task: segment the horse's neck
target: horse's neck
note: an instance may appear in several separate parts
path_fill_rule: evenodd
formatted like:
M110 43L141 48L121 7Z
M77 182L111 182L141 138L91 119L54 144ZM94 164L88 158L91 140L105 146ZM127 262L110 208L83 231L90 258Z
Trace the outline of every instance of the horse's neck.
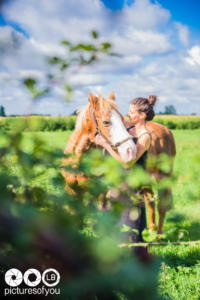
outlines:
M74 153L78 156L80 156L90 148L92 144L89 134L88 135L87 131L79 130L75 130L70 137L64 152L65 154L70 153Z
M92 143L91 143L89 135L87 133L83 133L80 137L78 142L75 148L74 152L79 156L80 156L90 148Z

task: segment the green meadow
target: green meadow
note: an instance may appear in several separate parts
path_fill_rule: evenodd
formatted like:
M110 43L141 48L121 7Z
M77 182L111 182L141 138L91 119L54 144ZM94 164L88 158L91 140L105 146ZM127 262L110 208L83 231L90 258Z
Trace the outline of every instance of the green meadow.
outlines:
M164 229L171 241L193 241L200 240L200 178L199 174L200 158L200 130L188 130L173 130L176 143L177 151L174 167L175 180L173 186L174 207L167 215L165 222ZM155 246L150 247L150 252L161 260L161 267L159 275L159 282L158 293L165 299L171 299L175 300L186 299L200 299L200 244L179 245ZM24 132L21 147L25 153L32 153L34 148L34 139L36 138L44 142L46 148L58 152L56 163L59 167L61 157L68 139L72 131L64 132ZM50 164L47 169L42 171L36 178L32 179L31 185L41 186L53 194L63 195L63 188L60 184L56 189L52 183L52 179L55 174L55 170ZM20 175L18 167L13 163L15 159L15 154L11 159L11 167L12 173ZM1 138L1 146L5 146L7 142L5 138Z
M174 208L168 213L165 224L165 230L172 234L183 235L188 236L187 241L194 241L200 239L200 179L199 175L200 157L199 147L200 145L200 130L175 130L173 133L175 137L177 149L177 153L175 161L174 172L177 178L173 186ZM166 297L166 299L200 299L200 244L194 245L162 246L151 248L152 253L160 256L162 260L162 266L160 274L160 285L159 289L160 293Z

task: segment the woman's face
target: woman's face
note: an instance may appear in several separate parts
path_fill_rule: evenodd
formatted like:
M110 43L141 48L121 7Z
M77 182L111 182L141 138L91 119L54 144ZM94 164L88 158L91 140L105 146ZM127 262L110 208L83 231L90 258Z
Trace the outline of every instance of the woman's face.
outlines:
M141 121L144 121L146 117L146 114L143 112L139 112L139 110L137 106L138 105L131 104L129 108L128 114L127 114L130 120L133 124L135 124Z

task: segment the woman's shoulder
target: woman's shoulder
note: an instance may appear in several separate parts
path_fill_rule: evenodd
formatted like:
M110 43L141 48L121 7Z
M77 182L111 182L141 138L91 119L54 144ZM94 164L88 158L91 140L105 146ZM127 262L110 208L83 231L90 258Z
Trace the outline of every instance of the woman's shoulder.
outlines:
M137 138L137 142L139 142L141 144L148 150L150 146L151 142L151 135L148 131L144 131L142 132L139 134L138 134Z
M151 139L151 135L149 131L146 130L142 132L137 135L137 137L138 139L142 137L145 139Z

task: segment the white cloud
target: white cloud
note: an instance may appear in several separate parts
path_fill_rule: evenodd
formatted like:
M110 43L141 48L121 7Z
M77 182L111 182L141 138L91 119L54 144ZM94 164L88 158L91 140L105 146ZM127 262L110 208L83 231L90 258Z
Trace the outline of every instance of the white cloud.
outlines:
M178 36L181 43L186 47L189 45L189 31L187 26L180 24L182 23L175 22L175 26L177 27L178 32Z
M100 41L108 41L112 43L114 52L124 55L120 58L116 57L101 57L101 62L81 69L77 72L71 69L69 73L64 74L64 78L76 88L72 102L64 105L61 100L64 94L63 88L58 84L47 98L42 100L35 108L35 112L60 114L68 114L87 102L88 92L101 93L107 96L111 90L115 90L120 109L125 113L132 98L138 96L146 96L152 93L158 94L160 101L160 108L169 103L177 106L179 112L189 112L198 111L198 96L200 92L198 84L200 77L199 67L200 61L200 46L190 47L189 29L184 24L176 23L174 31L174 23L170 22L171 15L169 11L163 8L157 3L153 4L150 0L137 0L130 6L126 5L122 10L115 13L105 7L100 0L56 0L42 0L38 1L32 0L19 0L9 2L4 12L7 19L17 22L29 35L29 39L10 26L0 27L0 55L2 59L2 65L0 69L0 80L3 84L0 99L0 103L5 105L8 113L22 113L28 109L30 98L22 85L22 78L28 76L35 76L45 87L46 79L45 74L49 73L51 68L46 63L45 57L51 55L65 55L66 49L59 44L62 39L73 41L91 42L90 31L96 29L100 34ZM181 49L177 39L182 43L185 48ZM188 110L188 101L193 101Z
M0 27L0 51L1 55L6 55L7 53L11 54L19 49L23 43L24 39L24 36L20 33L15 30L11 29L13 28L9 26L3 26L5 27Z
M188 57L186 57L186 60L189 64L194 65L200 65L200 46L195 46L191 48L188 52L189 56L188 54Z
M146 30L150 29L157 28L157 26L161 24L165 24L169 21L170 17L170 12L167 10L163 8L157 3L153 4L148 0L135 0L135 1L131 7L127 5L124 9L120 18L123 25L124 26L130 26L130 23L134 28Z
M20 24L29 33L31 37L40 42L49 42L50 40L53 42L59 42L63 38L69 35L71 40L81 40L88 36L88 32L92 29L104 28L104 21L106 18L106 11L102 3L98 0L88 0L87 2L83 0L73 1L75 0L67 0L69 1L61 0L55 1L51 0L47 1L43 0L38 1L32 0L27 1L25 0L18 0L9 4L5 10L5 14L8 19L14 20Z
M168 37L161 33L147 29L148 30L143 30L135 29L131 27L125 31L123 35L119 35L118 33L112 37L114 45L115 45L115 49L119 51L119 53L128 54L142 55L142 56L154 54L159 54L168 52L171 48L170 41L169 43Z

